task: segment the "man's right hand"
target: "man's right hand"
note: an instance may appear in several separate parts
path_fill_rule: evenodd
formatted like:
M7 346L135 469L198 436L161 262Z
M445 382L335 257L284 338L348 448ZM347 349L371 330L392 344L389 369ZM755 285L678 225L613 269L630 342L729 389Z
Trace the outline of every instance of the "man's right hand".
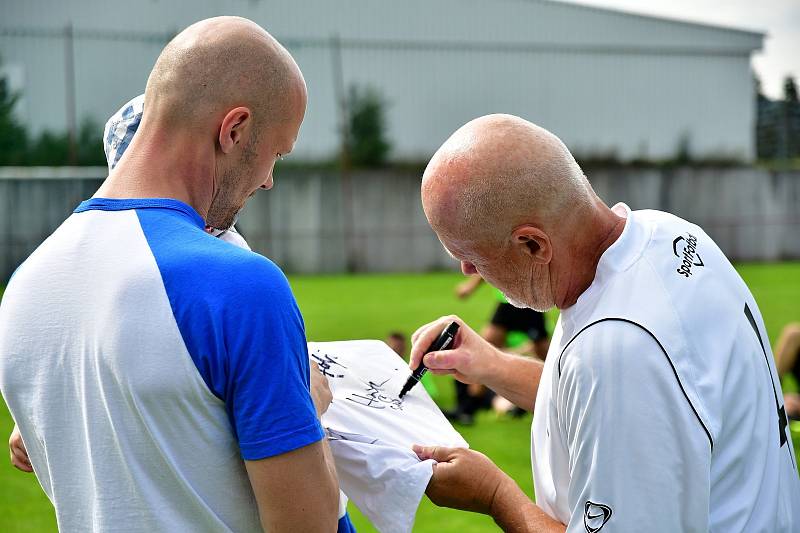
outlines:
M543 367L542 361L503 353L485 340L459 318L451 315L443 317L420 328L413 334L410 364L411 369L417 368L424 352L450 322L456 321L460 327L454 340L452 349L424 354L424 362L430 371L436 374L451 374L459 381L470 384L475 383L485 385L501 396L523 409L532 410L534 404Z
M451 374L457 379L465 383L486 383L487 378L495 366L495 362L500 355L499 351L484 339L458 317L453 315L442 317L435 321L420 327L412 336L412 348L410 356L410 366L413 370L418 366L424 352L439 335L445 327L454 321L460 325L451 349L431 353L424 355L424 362L430 371L436 374Z
M21 471L31 473L33 469L29 459L28 454L17 426L15 425L9 438L10 458L12 465Z

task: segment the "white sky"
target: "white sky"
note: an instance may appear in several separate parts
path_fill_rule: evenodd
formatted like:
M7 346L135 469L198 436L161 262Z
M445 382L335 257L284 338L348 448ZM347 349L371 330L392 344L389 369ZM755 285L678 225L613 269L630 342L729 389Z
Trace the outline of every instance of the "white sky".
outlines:
M585 4L644 14L766 32L763 50L753 55L753 68L761 81L763 93L775 99L783 95L782 87L785 76L792 75L800 83L800 0L577 0L568 0L574 3Z

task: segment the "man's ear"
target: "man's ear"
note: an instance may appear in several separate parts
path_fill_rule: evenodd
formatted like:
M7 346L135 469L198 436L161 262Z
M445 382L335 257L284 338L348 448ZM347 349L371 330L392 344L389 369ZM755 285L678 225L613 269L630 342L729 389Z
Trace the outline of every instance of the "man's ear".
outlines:
M246 107L238 107L229 111L225 116L221 124L218 139L220 148L223 153L228 154L232 152L236 144L238 144L247 137L251 133L252 117L250 109Z
M519 246L522 252L530 256L535 263L543 264L547 264L551 261L553 252L551 243L549 237L540 229L531 225L523 225L514 229L512 233L512 239L515 246Z

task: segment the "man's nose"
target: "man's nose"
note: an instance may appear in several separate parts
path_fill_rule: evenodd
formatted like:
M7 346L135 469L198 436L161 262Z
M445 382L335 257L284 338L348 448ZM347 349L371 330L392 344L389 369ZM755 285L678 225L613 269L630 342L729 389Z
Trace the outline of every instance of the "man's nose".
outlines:
M467 261L461 261L461 269L463 274L466 275L470 275L477 274L477 270L475 266L471 263Z

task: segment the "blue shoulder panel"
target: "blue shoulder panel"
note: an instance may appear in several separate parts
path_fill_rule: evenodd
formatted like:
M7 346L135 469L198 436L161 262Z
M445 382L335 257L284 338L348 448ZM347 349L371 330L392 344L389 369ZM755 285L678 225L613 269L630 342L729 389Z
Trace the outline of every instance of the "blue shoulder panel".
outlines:
M143 231L157 264L178 326L189 353L209 389L224 402L244 460L256 460L284 453L321 440L323 435L309 391L309 363L303 321L287 280L278 267L264 257L212 237L204 231L202 218L189 216L179 209L140 205L136 210Z

